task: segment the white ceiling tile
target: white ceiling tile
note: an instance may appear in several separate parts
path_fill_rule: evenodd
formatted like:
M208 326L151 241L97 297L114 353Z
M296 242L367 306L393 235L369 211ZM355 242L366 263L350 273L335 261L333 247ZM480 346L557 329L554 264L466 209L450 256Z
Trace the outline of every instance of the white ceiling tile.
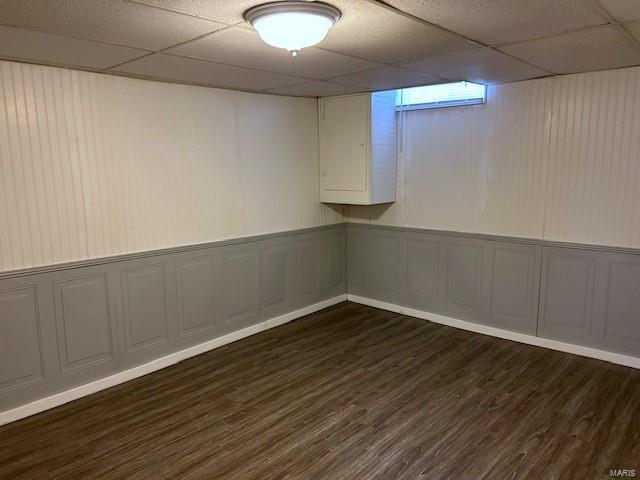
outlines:
M631 22L623 24L627 31L639 41L640 41L640 21L635 21L637 22Z
M484 83L500 83L544 76L549 72L566 73L640 65L640 47L618 26L593 26L607 21L606 12L624 24L625 28L640 41L640 0L387 0L388 5L376 0L326 0L341 9L343 16L319 47L306 49L296 58L263 43L251 28L224 27L229 24L243 24L243 13L262 0L0 0L0 41L0 57L96 70L106 69L125 62L119 71L132 75L244 90L267 90L306 96L343 94L364 90L376 90L462 79ZM501 50L525 62L492 50L398 12L394 7L485 43L499 44ZM166 49L172 54L157 54L131 61L145 52ZM384 64L402 65L407 68L394 68ZM578 28L575 32L555 34Z
M132 0L140 3L179 12L210 19L228 24L235 24L243 21L243 15L245 11L254 6L266 2L258 0Z
M51 64L79 67L96 70L105 69L146 54L146 51L86 40L82 40L58 35L21 29L17 28L0 26L0 57Z
M319 46L334 51L384 63L402 63L432 55L470 48L469 42L457 36L408 18L385 7L361 0L330 0L332 4L341 9L342 17Z
M341 95L361 92L366 91L366 89L335 84L324 81L312 81L294 85L272 89L268 92L287 95L298 96L308 96L315 97Z
M469 37L474 40L489 44L508 43L561 33L578 28L606 23L606 19L594 5L591 0L431 0L387 0L389 4L423 19Z
M458 52L443 56L429 58L421 61L406 64L405 67L433 74L454 81L466 80L467 81L486 84L501 83L516 81L544 76L548 73L489 48L478 48L462 52Z
M336 83L360 87L370 90L386 90L411 86L426 85L438 83L443 83L442 79L429 75L413 71L395 67L386 67L332 78L331 81Z
M288 76L222 64L158 53L131 62L113 69L117 72L126 73L144 77L198 84L231 89L261 91L267 89L299 83L305 80L298 77Z
M640 1L636 0L599 0L601 4L612 17L619 21L623 21L640 20Z
M640 64L640 49L616 26L602 26L570 33L507 46L502 48L505 52L557 73L571 73L624 67Z
M138 48L154 50L162 49L222 28L223 24L120 0L67 0L63 1L49 0L2 0L0 11L0 24L24 27L81 38L101 41Z
M254 31L235 28L229 28L169 50L170 53L219 62L309 78L318 79L374 68L380 64L358 59L335 53L313 48L303 49L297 57L292 57L287 51L270 46L264 43Z

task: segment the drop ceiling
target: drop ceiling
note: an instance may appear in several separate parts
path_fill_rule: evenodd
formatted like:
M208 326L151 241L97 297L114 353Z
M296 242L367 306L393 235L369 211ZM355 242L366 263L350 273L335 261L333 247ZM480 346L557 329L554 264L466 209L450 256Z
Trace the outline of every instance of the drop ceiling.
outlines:
M243 20L243 12L262 0L0 0L0 58L81 69L104 73L239 90L299 96L324 96L464 80L492 84L563 74L640 65L640 0L325 0L342 10L343 16L323 42L293 58L286 51L267 46Z

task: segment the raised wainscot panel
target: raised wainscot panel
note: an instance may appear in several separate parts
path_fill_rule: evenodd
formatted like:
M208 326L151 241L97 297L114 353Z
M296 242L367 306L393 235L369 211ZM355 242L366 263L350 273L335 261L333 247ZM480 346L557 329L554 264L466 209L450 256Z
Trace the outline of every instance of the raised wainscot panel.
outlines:
M298 300L312 298L319 295L320 285L320 238L315 235L311 237L304 237L296 239L295 254L295 293Z
M537 327L538 294L539 290L539 264L541 252L539 247L534 247L499 244L491 248L490 285L488 323L498 327L535 335Z
M133 353L155 345L165 343L168 338L168 323L166 301L165 274L163 265L151 265L127 270L121 272L123 312L124 327L127 353Z
M329 288L333 289L343 284L345 280L345 257L346 249L344 232L342 230L335 233L329 233L326 238L327 254L328 258L326 263L327 267L327 283Z
M110 360L113 355L111 310L110 308L106 274L88 276L57 281L54 284L55 312L58 343L60 370L64 373L77 369L89 367Z
M396 303L400 301L401 282L402 248L402 233L383 230L368 230L365 245L365 283L368 289L375 298Z
M209 256L205 256L177 262L176 266L177 278L177 290L179 334L182 336L215 326L216 322L216 312L214 295L215 291L213 259Z
M605 317L605 344L613 350L640 355L640 255L627 255L614 258L609 262Z
M545 249L543 260L541 309L540 313L539 334L544 337L559 339L582 344L592 344L592 323L595 292L597 257L597 253L576 251L567 249L550 249Z
M406 238L406 254L405 303L410 306L424 309L428 311L437 311L439 307L440 259L440 243L437 238L418 234L408 234Z
M233 331L256 323L258 315L258 286L259 280L258 263L258 251L255 243L246 245L222 247L221 258L221 273L220 284L221 302L226 331Z
M348 292L354 294L366 294L365 283L365 273L366 259L364 247L365 243L365 237L366 231L361 230L348 225L347 236L347 284Z
M260 304L262 309L268 313L273 313L281 311L285 309L289 303L290 297L289 293L292 279L289 260L291 247L291 243L285 240L267 240L261 245L260 258Z
M27 385L42 379L44 374L42 355L39 315L36 298L36 290L34 286L15 289L0 291L0 392Z
M449 314L465 319L477 320L481 318L482 309L483 273L483 261L484 249L481 244L474 242L465 243L461 240L455 240L448 244L446 259L446 278L445 287L446 309Z

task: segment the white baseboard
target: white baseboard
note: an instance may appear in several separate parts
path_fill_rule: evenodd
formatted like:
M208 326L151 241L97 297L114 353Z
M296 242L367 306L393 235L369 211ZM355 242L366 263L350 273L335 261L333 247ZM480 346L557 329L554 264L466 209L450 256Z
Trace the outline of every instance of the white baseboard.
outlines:
M254 325L165 356L144 364L86 384L70 389L0 413L0 426L44 411L145 375L175 364L181 361L255 334L284 324L296 319L339 303L345 301L347 296L343 294L291 312L275 317Z
M348 294L346 300L398 313L473 332L536 346L601 360L634 368L640 369L640 358L568 343L510 331L466 321L438 314L428 312L356 295Z

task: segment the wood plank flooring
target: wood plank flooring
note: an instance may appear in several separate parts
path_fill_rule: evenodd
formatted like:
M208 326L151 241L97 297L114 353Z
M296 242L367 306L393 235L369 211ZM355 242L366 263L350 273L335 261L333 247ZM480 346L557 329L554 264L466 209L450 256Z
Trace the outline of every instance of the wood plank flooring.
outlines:
M30 418L0 428L0 479L71 479L261 479L350 480L435 479L609 479L609 468L640 468L640 371L633 369L471 333L351 303L345 303L191 359L174 366Z

